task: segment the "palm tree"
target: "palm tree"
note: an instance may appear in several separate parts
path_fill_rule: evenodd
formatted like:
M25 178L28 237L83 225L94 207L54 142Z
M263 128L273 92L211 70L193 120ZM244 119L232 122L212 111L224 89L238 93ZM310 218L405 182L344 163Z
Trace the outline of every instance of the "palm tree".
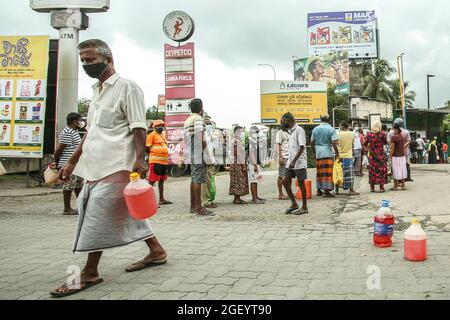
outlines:
M400 88L400 84L398 79L394 79L389 81L391 89L393 94L391 102L394 107L394 109L401 109L402 107L401 95ZM408 91L409 82L407 80L404 84L405 100L405 104L407 108L412 108L416 97L416 93L412 90Z
M368 97L386 101L392 101L393 97L393 93L388 79L392 75L395 70L393 67L391 67L387 61L383 59L380 59L372 65L372 73L368 75L364 79L364 84L365 88L362 95Z

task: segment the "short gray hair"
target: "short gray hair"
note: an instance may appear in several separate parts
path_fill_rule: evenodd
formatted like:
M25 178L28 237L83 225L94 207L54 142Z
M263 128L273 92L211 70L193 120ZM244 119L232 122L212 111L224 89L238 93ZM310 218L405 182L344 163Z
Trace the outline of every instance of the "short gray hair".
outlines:
M102 40L96 39L90 39L80 43L78 46L79 51L80 50L88 48L95 48L97 53L101 55L102 57L107 58L111 58L113 57L112 52L110 48L107 43Z

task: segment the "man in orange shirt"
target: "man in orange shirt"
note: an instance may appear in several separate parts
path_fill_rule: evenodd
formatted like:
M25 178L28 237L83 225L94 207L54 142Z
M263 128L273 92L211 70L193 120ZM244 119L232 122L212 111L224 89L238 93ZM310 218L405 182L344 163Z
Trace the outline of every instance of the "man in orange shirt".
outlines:
M152 186L158 181L159 194L160 198L159 205L165 205L172 204L172 202L165 200L164 195L164 181L167 180L167 176L168 158L169 154L168 149L168 145L164 133L163 134L165 123L161 120L156 120L153 124L154 131L147 136L146 145L149 151L149 174L148 178L149 182Z

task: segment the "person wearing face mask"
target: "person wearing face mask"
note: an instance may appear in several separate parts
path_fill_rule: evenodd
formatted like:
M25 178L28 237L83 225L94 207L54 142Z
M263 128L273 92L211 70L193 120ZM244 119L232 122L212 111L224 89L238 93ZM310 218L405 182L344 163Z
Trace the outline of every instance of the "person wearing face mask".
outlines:
M260 183L262 179L261 154L260 149L262 146L259 140L259 128L255 126L250 127L250 132L248 146L248 165L250 188L252 196L251 204L265 204L266 199L260 198L258 194L258 183Z
M243 127L239 126L235 126L231 139L230 150L230 162L229 166L230 182L229 195L234 196L233 204L240 205L248 204L248 203L240 198L248 194L249 194L249 178L247 166L245 158L245 132Z
M191 174L192 178L190 190L190 195L191 205L190 212L198 215L199 216L213 216L214 213L202 206L201 195L201 185L207 182L207 165L204 158L204 151L207 147L205 136L206 127L203 118L204 111L203 106L203 101L197 98L192 100L189 104L192 114L184 123L185 135L185 143L189 150L191 167Z
M208 209L214 209L218 207L213 201L212 196L211 198L212 180L215 163L216 165L216 160L214 154L214 148L212 138L213 140L213 132L214 130L213 123L209 117L205 117L204 121L205 125L205 138L207 145L205 152L207 159L207 168L206 183L202 184L201 191L201 198L202 206Z
M58 170L65 166L69 159L81 143L81 138L78 130L84 128L85 124L82 120L82 115L77 113L70 113L67 117L67 127L63 129L60 135L58 144L54 153L54 157L55 161L52 165L58 169ZM77 198L80 193L83 185L83 179L80 177L72 174L69 180L63 184L64 215L77 215L78 211L71 208L71 198L74 190Z
M78 284L63 284L49 293L54 297L59 298L75 294L102 282L98 268L104 250L123 246L144 240L150 252L141 260L128 266L124 271L129 272L139 271L152 266L161 265L167 262L167 253L156 238L148 220L136 220L131 217L123 195L124 190L130 181L130 172L137 172L144 180L147 170L147 164L145 160L146 126L146 110L143 92L137 84L130 80L121 77L115 70L113 56L110 48L103 40L91 39L78 44L80 60L87 75L98 80L93 87L93 95L87 118L87 132L80 144L59 173L60 178L67 182L73 174L84 177L85 183L78 199L79 217L73 248L74 253L88 253L87 261L78 278Z
M168 144L164 134L164 129L165 123L161 120L156 120L153 124L154 131L147 136L146 145L149 151L149 173L148 178L149 182L152 186L158 181L159 197L159 205L169 205L173 203L164 198L164 183L167 179L168 156L169 156Z

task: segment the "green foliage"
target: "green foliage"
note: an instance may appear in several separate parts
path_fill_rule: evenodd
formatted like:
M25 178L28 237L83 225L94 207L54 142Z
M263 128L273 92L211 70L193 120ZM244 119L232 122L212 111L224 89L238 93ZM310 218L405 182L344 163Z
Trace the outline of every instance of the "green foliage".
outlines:
M146 115L146 119L149 120L153 120L162 119L160 120L164 119L165 116L165 112L157 112L157 108L154 106L152 107L147 109Z
M87 115L91 101L92 100L90 100L86 98L81 98L78 102L78 113L79 113L83 115Z
M400 83L398 79L394 79L396 80L390 80L389 83L393 93L391 98L392 100L390 101L394 107L394 109L402 109L402 104L400 88ZM407 80L404 84L405 96L405 104L407 108L412 108L416 97L416 93L412 90L408 91L409 83Z
M328 84L328 114L329 114L332 119L333 116L333 108L337 107L341 108L348 109L348 96L346 95L340 95L335 93L335 88L332 84ZM336 109L334 113L335 118L335 122L336 124L342 122L340 121L347 120L349 117L349 111L340 109ZM330 120L332 120L333 123L333 119Z
M389 79L396 69L392 68L387 61L383 59L378 59L372 66L372 70L371 74L367 75L364 80L365 88L363 92L363 96L374 98L379 100L390 101L394 101L394 96Z

